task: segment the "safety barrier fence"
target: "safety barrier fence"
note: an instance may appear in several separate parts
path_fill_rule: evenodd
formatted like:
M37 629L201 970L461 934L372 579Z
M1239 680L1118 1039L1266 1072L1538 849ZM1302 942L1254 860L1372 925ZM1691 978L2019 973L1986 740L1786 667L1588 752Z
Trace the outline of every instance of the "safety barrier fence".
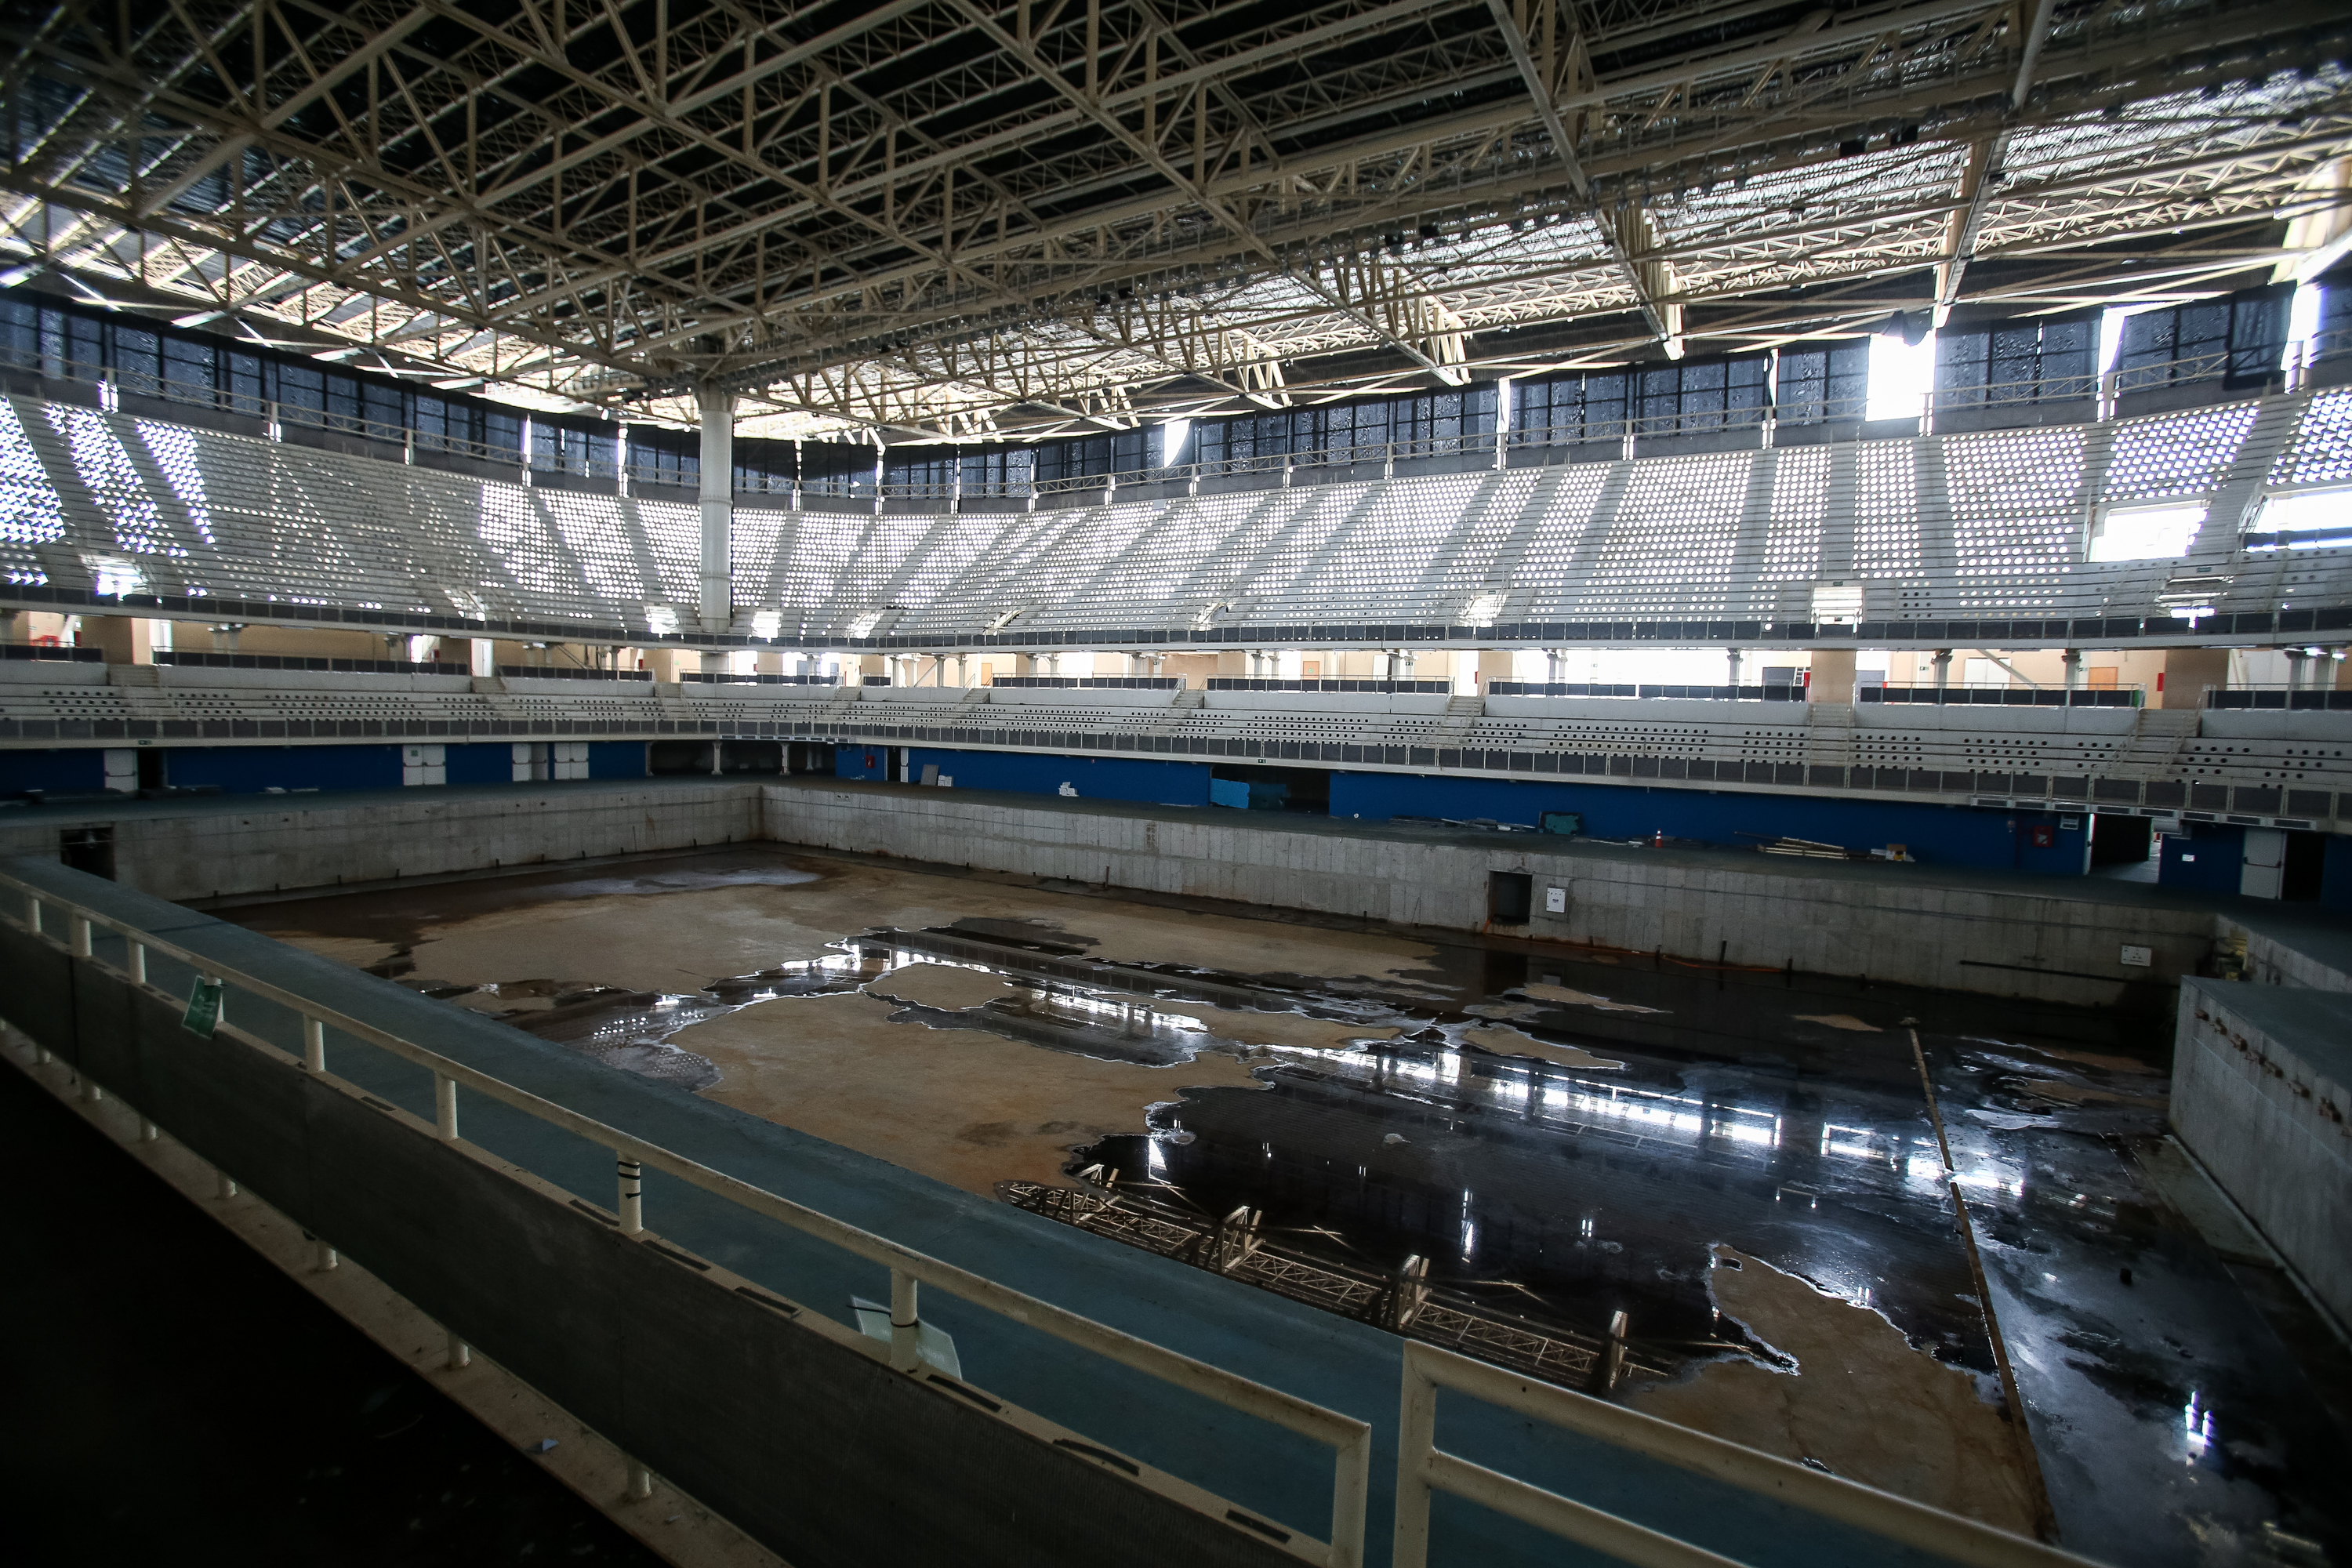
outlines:
M242 996L262 999L300 1018L301 1070L327 1083L329 1030L431 1072L437 1136L451 1144L460 1141L461 1092L484 1097L611 1152L617 1179L614 1210L624 1236L647 1240L645 1174L657 1172L794 1229L888 1271L891 1339L858 1342L863 1352L903 1373L921 1378L919 1290L927 1286L1087 1352L1321 1444L1334 1450L1329 1542L1319 1542L1267 1528L1228 1504L1227 1519L1264 1540L1278 1535L1293 1556L1330 1568L1361 1568L1370 1458L1370 1429L1366 1424L1124 1332L843 1222L536 1095L439 1053L17 878L0 872L0 889L13 895L23 914L2 917L110 975L176 1007L182 1001L151 983L150 961L160 954L216 988L211 1031L268 1056L283 1055L269 1040L232 1022ZM121 939L124 962L118 967L95 951L100 931Z
M1903 686L1899 685L1864 685L1855 690L1855 700L1865 703L1977 706L2101 708L2136 708L2145 705L2145 689L2139 686L2079 689Z
M1691 685L1611 682L1540 682L1496 679L1486 688L1490 695L1563 698L1674 699L1748 701L1805 701L1809 689L1802 684L1779 683L1750 685Z
M1737 1568L1734 1560L1445 1451L1437 1443L1438 1393L1443 1388L1776 1500L1938 1560L1976 1568L2084 1568L2092 1561L1944 1511L1422 1343L1409 1341L1403 1346L1395 1531L1391 1568L1424 1568L1428 1559L1432 1493L1446 1491L1641 1568Z
M1211 677L1206 679L1206 690L1224 692L1289 692L1354 693L1392 695L1431 695L1452 694L1455 689L1451 681L1402 679L1347 678L1288 679L1252 677Z
M0 660L104 663L104 650L95 647L83 647L38 643L0 643Z
M2294 687L2274 684L2236 686L2228 689L2206 688L2203 705L2209 709L2310 711L2352 711L2352 690L2320 687Z

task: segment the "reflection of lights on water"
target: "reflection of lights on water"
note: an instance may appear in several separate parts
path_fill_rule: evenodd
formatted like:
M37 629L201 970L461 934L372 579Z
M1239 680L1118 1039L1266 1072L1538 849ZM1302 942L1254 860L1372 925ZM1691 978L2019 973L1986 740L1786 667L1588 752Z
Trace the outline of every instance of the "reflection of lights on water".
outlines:
M1952 1180L1973 1195L2019 1198L2023 1193L2022 1174L2013 1167L2001 1167L1988 1163L1967 1172L1955 1173Z
M2212 1442L2213 1415L2210 1408L2202 1406L2200 1394L2193 1391L2184 1409L2185 1441L2191 1460L2204 1453Z
M1514 1109L1524 1108L1548 1120L1609 1121L1637 1136L1721 1141L1763 1149L1777 1148L1781 1139L1782 1119L1775 1113L1602 1080L1589 1080L1541 1069L1505 1068L1484 1076L1481 1086L1488 1100ZM1463 1057L1451 1049L1428 1061L1392 1058L1383 1064L1387 1079L1426 1090L1453 1088L1463 1080Z

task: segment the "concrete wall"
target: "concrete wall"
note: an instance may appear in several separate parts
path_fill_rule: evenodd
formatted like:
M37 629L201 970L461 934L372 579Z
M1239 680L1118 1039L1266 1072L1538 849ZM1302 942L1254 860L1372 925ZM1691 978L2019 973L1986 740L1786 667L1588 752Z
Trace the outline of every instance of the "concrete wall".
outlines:
M201 1039L180 1027L178 1002L79 963L14 923L0 923L0 971L12 975L7 1019L296 1222L347 1254L425 1312L658 1474L802 1568L924 1563L1054 1568L1075 1563L1253 1565L1296 1562L1280 1549L1123 1478L949 1386L893 1373L863 1350L856 1333L761 1291L648 1234L630 1237L562 1191L470 1144L445 1144L425 1125L350 1086L226 1037ZM146 923L190 920L186 912L155 904Z
M65 831L109 825L121 884L173 900L313 888L762 839L1465 931L1489 930L1489 874L1521 871L1536 881L1532 919L1511 934L1696 958L2069 1002L2114 1003L2131 986L2163 986L2196 971L2226 923L2211 908L2151 900L2095 882L2032 881L1972 871L1635 849L1536 835L1423 838L1367 824L1239 812L1194 815L1087 799L1036 802L954 789L744 777L398 790L362 795L145 802L0 815L0 853L56 858ZM2256 935L2249 945L2258 978L2352 989L2346 969L2308 959L2309 940ZM2121 964L2124 945L2151 949L2147 968ZM1562 888L1567 909L1547 913L1544 889Z
M674 784L506 785L472 792L436 789L329 797L264 797L269 802L130 803L74 814L55 810L0 820L0 854L57 858L61 831L84 825L110 824L114 833L116 878L122 885L172 900L317 887L756 839L761 835L759 785L700 781Z
M1748 847L1765 837L1791 836L1857 848L1901 844L1918 861L2077 877L2084 872L2088 847L2084 812L1987 811L1969 806L1709 791L1689 787L1647 787L1621 784L1540 783L1386 773L1332 773L1330 816L1378 820L1402 816L1480 817L1536 826L1546 811L1576 811L1591 837L1622 838L1663 835ZM2048 846L2034 844L2035 828L2047 829Z
M1470 844L1350 835L1335 824L1288 826L1237 812L1230 824L1066 803L1033 807L941 790L767 784L766 834L782 842L1462 931L1487 930L1490 872L1526 872L1533 878L1535 915L1517 934L1754 964L2072 1002L2114 1002L2132 984L2168 985L2210 953L2216 922L2211 911L2083 900L2063 883L2022 891L2011 884L1956 885L1903 867L1861 868L1796 861L1726 865L1722 858L1593 846L1554 848L1535 836ZM2118 962L2124 943L2152 949L2151 966L2127 969ZM1545 889L1566 889L1565 913L1545 913Z
M2340 1322L2352 1321L2352 1001L2342 992L2192 979L2182 987L2173 1074L2171 1119L2175 1131Z

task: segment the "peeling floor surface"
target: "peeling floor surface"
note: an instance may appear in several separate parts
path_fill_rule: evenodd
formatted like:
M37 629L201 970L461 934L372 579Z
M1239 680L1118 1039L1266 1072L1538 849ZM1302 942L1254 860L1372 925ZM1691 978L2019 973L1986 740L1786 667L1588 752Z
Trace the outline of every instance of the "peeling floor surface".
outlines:
M1681 1371L1618 1386L1631 1406L2021 1531L2052 1520L2062 1544L2116 1563L2212 1564L2352 1561L2336 1496L2347 1457L2352 1360L2163 1130L2171 1016L2161 994L2101 1011L1469 938L1348 929L811 854L740 847L224 910L224 916L633 1070L984 1194L1011 1181L1074 1187L1080 1170L1207 1217L1250 1207L1295 1255L1391 1273L1416 1258L1452 1296L1540 1331L1598 1336L1622 1310L1639 1361ZM1939 1108L1985 1280L1958 1225L1922 1068ZM2026 1417L2021 1433L1999 1374L1996 1324Z

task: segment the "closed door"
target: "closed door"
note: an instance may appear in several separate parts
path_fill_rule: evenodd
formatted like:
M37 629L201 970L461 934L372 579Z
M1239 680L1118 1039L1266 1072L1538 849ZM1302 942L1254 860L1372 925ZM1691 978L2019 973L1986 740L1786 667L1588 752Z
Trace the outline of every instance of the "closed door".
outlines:
M2250 827L2244 830L2243 859L2240 892L2245 896L2275 900L2282 897L2287 834L2283 829Z

